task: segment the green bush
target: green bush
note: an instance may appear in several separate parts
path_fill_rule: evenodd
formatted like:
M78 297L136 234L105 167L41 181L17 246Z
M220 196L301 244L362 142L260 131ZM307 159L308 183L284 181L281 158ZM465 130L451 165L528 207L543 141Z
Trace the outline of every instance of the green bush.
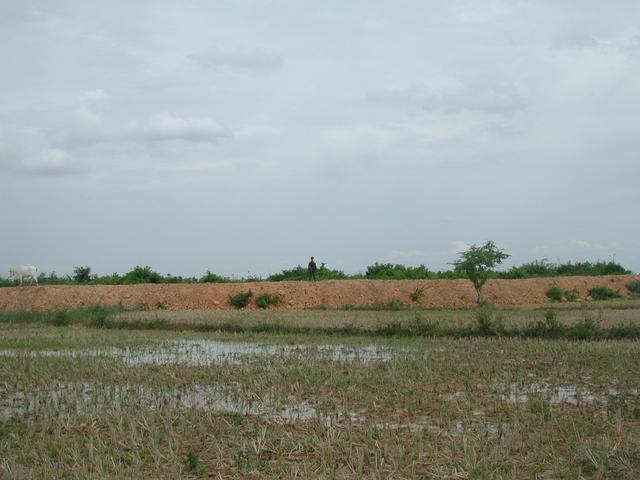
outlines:
M477 332L483 336L495 336L500 334L504 330L501 317L495 318L491 307L480 307L476 312Z
M70 316L68 311L64 309L54 311L50 313L50 323L55 326L68 326L70 323Z
M276 306L283 302L282 296L269 294L264 294L256 297L256 305L260 308L265 309L271 306Z
M152 270L150 266L136 266L130 271L122 277L122 283L127 284L132 284L153 283L151 284L163 283L163 279L162 275Z
M601 286L599 287L595 287L588 290L589 294L593 300L606 300L610 299L623 298L619 291L614 291L605 286Z
M91 272L91 268L88 266L79 266L74 268L73 276L73 280L78 283L88 283L92 279Z
M587 314L580 322L570 327L569 328L569 338L576 340L590 340L602 337L600 326L600 321L594 319L591 315Z
M550 309L545 312L544 320L540 320L535 323L528 326L523 330L523 336L537 338L560 338L566 330L565 326L558 320L556 311Z
M563 300L564 296L562 289L558 286L554 284L554 285L550 286L548 290L546 291L546 295L551 301L560 302Z
M627 290L633 295L635 296L640 295L640 280L635 280L627 283L626 286Z
M308 275L307 268L299 265L296 267L288 270L284 270L279 273L268 276L266 281L304 281L308 280ZM359 276L351 276L347 275L342 271L329 269L323 264L321 264L316 273L316 280L337 280L351 278L356 278Z
M235 295L230 295L229 298L230 303L237 309L241 309L245 307L249 302L253 294L250 290L245 292L241 292Z
M365 274L365 278L370 279L395 280L398 279L425 279L434 278L435 274L433 272L429 271L427 267L423 265L416 267L407 266L399 264L380 264L376 262L374 265L367 266Z
M564 294L565 298L570 302L574 302L578 300L579 296L579 294L578 290L574 288L575 289L565 291Z
M198 281L201 283L221 283L230 282L230 279L227 278L216 274L211 272L212 271L207 270L206 274L199 279Z

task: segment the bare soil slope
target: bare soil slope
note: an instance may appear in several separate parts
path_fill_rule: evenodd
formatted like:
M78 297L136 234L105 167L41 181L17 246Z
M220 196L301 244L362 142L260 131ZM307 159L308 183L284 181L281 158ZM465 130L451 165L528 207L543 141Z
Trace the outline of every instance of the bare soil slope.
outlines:
M165 308L170 310L232 309L228 296L251 289L254 296L248 308L257 308L253 300L256 296L267 293L280 295L284 301L278 308L297 309L326 307L331 308L340 308L346 305L370 306L376 303L395 300L421 308L467 307L475 304L476 296L470 280L412 280L392 281L370 280L344 280L340 281L304 282L272 282L209 284L173 284L54 286L0 288L0 309L8 310L23 309L36 309L75 308L99 305L149 309ZM548 300L545 293L551 285L556 284L564 290L577 289L580 301L588 300L588 289L598 286L606 286L627 296L625 284L631 280L640 280L640 275L619 276L539 278L518 280L490 280L484 288L486 300L495 305L545 304ZM417 302L411 301L411 295L418 287L424 291Z

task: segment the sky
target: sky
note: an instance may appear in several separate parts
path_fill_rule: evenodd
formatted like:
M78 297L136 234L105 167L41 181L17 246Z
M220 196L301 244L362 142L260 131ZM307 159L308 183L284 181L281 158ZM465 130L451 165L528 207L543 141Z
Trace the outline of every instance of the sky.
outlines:
M356 274L375 262L425 265L434 270L447 269L465 247L491 240L511 255L505 267L543 258L553 261L613 260L640 272L640 187L640 3L636 0L406 0L301 2L292 0L174 1L0 0L0 272L5 277L11 265L35 265L43 272L72 273L74 266L87 265L96 273L126 272L136 265L147 265L162 273L200 277L206 270L233 276L265 275L308 262L311 255L329 267Z

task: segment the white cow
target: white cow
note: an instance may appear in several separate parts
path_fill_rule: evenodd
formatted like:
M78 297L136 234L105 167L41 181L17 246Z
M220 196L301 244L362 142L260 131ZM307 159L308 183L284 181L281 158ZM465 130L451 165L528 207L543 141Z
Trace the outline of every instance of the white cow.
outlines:
M20 282L20 286L22 286L24 277L28 277L30 280L30 284L31 286L34 280L38 286L37 267L33 266L20 266L10 268L9 272L11 277L18 278Z

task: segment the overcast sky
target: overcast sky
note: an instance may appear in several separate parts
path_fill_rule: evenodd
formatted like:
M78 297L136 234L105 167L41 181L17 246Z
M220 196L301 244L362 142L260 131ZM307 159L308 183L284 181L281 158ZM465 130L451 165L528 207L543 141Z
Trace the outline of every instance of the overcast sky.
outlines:
M207 269L224 275L264 275L307 262L309 256L352 274L377 261L444 269L466 245L491 239L512 255L506 266L544 257L553 261L612 259L640 272L640 3L636 0L422 0L305 2L290 0L166 1L0 0L0 274L6 276L10 265L37 265L42 272L70 273L76 265L89 265L96 273L125 272L140 263L163 273L201 276Z

